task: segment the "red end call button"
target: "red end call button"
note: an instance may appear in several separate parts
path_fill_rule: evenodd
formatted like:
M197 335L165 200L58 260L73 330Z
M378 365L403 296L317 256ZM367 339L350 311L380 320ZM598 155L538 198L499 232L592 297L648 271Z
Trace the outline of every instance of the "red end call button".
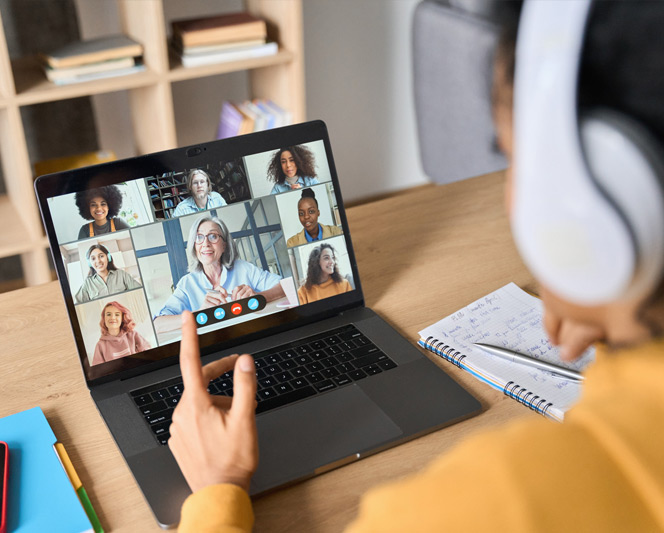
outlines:
M241 304L237 303L236 303L232 305L231 310L232 314L237 315L238 315L242 312L242 308Z

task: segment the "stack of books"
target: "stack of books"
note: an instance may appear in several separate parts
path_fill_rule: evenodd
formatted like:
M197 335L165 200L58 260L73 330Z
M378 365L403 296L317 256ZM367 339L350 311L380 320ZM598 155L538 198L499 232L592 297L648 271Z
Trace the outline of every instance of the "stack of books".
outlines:
M270 100L254 99L256 100L233 103L227 101L223 103L216 138L221 139L288 125L292 124L292 115L289 111L285 110Z
M178 20L172 22L172 34L171 45L184 67L189 67L275 55L278 51L277 42L267 42L267 27L265 21L245 12L239 12L205 18Z
M121 34L90 40L74 42L47 53L40 54L46 76L53 83L62 85L139 72L145 69L142 63L143 46L128 36Z

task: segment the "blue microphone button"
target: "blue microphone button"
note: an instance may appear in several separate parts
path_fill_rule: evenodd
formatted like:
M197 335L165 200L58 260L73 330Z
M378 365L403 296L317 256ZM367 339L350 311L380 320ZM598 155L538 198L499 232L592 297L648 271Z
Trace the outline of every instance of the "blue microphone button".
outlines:
M196 320L199 325L203 325L207 323L208 319L207 315L203 312L196 314Z

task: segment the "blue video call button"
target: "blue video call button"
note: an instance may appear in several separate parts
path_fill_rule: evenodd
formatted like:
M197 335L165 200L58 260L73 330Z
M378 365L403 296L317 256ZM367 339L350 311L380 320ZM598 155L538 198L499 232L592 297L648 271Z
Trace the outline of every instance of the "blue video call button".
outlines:
M196 315L196 320L199 325L203 325L207 323L208 319L207 315L205 313L201 312Z
M247 302L247 306L252 310L256 310L259 306L259 302L256 298L252 298Z
M218 320L222 320L225 316L225 311L223 308L219 307L214 310L214 317Z

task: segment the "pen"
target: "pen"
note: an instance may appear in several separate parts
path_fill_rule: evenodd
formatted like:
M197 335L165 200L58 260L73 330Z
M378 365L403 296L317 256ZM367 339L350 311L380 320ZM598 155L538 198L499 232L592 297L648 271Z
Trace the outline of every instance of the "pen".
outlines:
M486 352L512 361L548 371L572 380L579 381L583 380L584 376L580 372L558 366L554 364L535 359L533 357L522 354L515 351L500 347L479 343L474 343L474 345Z
M79 498L84 509L93 527L95 533L105 533L87 494L75 470L63 445L58 442L54 446L64 469Z

